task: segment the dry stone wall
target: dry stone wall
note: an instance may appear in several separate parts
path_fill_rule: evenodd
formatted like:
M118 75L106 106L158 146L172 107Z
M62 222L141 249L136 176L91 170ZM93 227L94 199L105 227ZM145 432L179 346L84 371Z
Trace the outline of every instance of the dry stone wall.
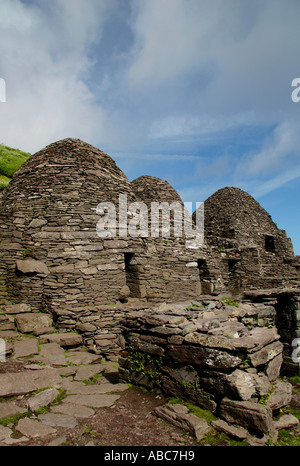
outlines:
M208 245L220 253L220 273L223 278L226 288L236 293L246 289L269 288L284 286L297 277L297 271L292 262L294 257L292 242L284 230L280 230L266 211L252 196L236 187L227 187L219 190L207 199L204 204L205 222L205 239Z
M142 313L129 314L122 323L125 346L120 358L120 375L125 379L149 388L160 387L166 395L187 399L200 406L218 414L229 423L240 425L262 435L276 436L273 417L277 410L288 404L291 398L291 384L278 381L282 359L283 344L270 316L268 323L260 318L260 309L250 304L242 304L238 307L227 304L223 301L207 299L196 303L164 305Z

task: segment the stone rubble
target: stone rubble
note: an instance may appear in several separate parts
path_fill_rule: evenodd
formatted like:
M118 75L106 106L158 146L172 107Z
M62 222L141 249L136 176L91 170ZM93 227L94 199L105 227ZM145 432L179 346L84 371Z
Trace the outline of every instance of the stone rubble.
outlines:
M118 393L129 388L126 383L110 383L104 376L106 371L116 371L111 362L105 360L99 355L88 353L84 347L80 346L82 339L76 334L50 334L62 336L49 344L47 339L30 335L26 336L16 330L0 331L0 338L8 338L12 340L12 353L6 361L24 362L23 369L17 372L8 372L0 373L0 397L4 397L0 404L0 421L4 419L11 419L9 426L14 422L14 430L23 436L13 439L13 431L11 427L0 425L0 445L23 445L30 440L51 435L56 436L57 428L73 429L78 424L78 419L90 417L95 414L95 409L113 406L120 396ZM82 381L89 381L98 376L99 383L87 385ZM50 444L62 444L64 439L60 440L55 437ZM47 412L38 415L40 408L47 408ZM45 323L42 318L38 323L44 328ZM74 344L70 350L69 342L71 338ZM27 400L25 408L22 402L24 396ZM65 395L60 398L61 389ZM39 329L36 319L35 328ZM16 316L25 314L17 313Z
M214 413L219 413L222 419L235 429L239 427L264 435L266 443L270 438L276 442L280 422L275 425L277 411L290 403L292 386L287 382L278 380L282 361L283 344L279 341L280 337L271 319L259 327L259 309L253 305L243 303L230 305L222 301L205 300L187 304L161 305L153 309L139 313L128 314L123 321L123 336L125 340L125 346L120 358L120 377L150 388L159 387L166 396L182 398ZM225 423L217 424L220 428L225 429ZM164 410L159 410L166 415Z
M94 416L95 410L114 405L129 384L123 382L130 374L130 380L150 388L158 386L168 395L190 399L195 404L214 411L218 405L222 419L210 424L190 412L186 406L169 404L155 409L153 413L190 432L200 441L212 428L225 432L232 437L246 440L251 444L267 442L271 436L275 442L278 430L298 426L298 421L293 415L284 415L273 421L272 412L288 405L291 399L291 385L277 380L282 359L282 345L271 318L267 322L268 327L258 326L260 310L253 305L241 303L239 307L231 306L220 299L205 299L201 302L193 303L162 304L151 309L135 310L128 306L118 310L124 319L118 322L121 350L119 373L120 383L111 383L103 377L106 370L110 370L115 363L104 359L98 352L88 352L82 345L84 338L79 334L62 329L59 333L51 333L55 328L46 325L44 318L38 319L39 313L33 313L34 333L20 333L17 327L18 317L23 316L27 323L28 307L14 305L15 312L1 315L10 319L11 329L0 329L0 337L10 344L10 349L7 353L7 361L24 362L22 371L0 373L0 396L5 398L0 403L0 420L6 418L17 418L14 428L22 437L12 438L13 429L0 425L0 441L3 445L24 444L31 439L51 435L55 437L59 428L74 429L79 419ZM134 372L134 364L124 357L129 344L152 358L172 358L173 364L161 363L162 379L148 379L146 370L154 371L154 367L145 367L145 374ZM249 428L263 433L263 440L249 435ZM91 332L90 324L82 322L85 331ZM24 398L28 399L25 407L17 401ZM265 405L257 403L258 399L266 397ZM97 377L98 382L86 385L83 381L94 381ZM56 402L62 389L65 397ZM38 414L39 408L46 408L46 413ZM60 441L53 438L53 445Z

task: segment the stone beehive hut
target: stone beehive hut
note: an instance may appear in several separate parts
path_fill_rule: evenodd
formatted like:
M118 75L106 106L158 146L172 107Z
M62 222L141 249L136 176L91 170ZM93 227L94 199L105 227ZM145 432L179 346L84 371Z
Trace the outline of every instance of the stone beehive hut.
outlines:
M199 274L197 258L202 250L201 244L194 245L194 241L186 236L184 218L189 218L194 232L194 227L192 223L192 218L185 209L183 202L178 194L167 181L151 176L142 176L130 183L138 201L144 202L147 206L149 214L149 236L147 240L147 265L149 272L148 295L153 299L158 297L162 300L172 300L193 299L201 294L201 284L199 278ZM160 204L161 209L159 217L151 216L155 204ZM154 238L150 228L154 226L157 236ZM180 234L176 236L178 224L180 227ZM163 215L166 222L167 228L163 226Z
M251 196L236 188L224 188L205 201L205 242L199 245L186 236L183 219L178 219L170 207L174 202L181 207L184 218L184 206L179 196L168 182L149 176L143 176L131 182L108 155L92 146L77 139L66 139L52 144L34 155L16 172L3 197L0 209L0 299L10 302L28 302L34 309L104 305L129 298L140 298L153 302L196 299L201 294L241 291L245 289L283 284L295 270L291 265L293 254L292 246L284 231L279 230L268 214ZM116 232L101 236L97 227L107 204L113 205L116 224ZM162 215L153 223L152 204L167 203L166 214L170 224L170 231L166 235L161 227ZM120 195L126 196L125 217L118 222L121 214ZM127 229L131 223L137 224L136 235L124 234L124 224ZM138 225L146 215L147 223L146 231L139 230ZM138 202L142 202L146 209L141 217ZM179 222L182 227L182 234L176 234ZM157 233L153 236L153 224Z
M119 192L128 195L128 201L135 200L128 179L109 156L92 146L76 139L66 139L50 145L31 157L15 175L4 196L1 208L1 297L14 300L26 300L36 309L48 304L55 305L95 304L117 299L121 288L126 284L125 273L124 248L130 249L130 244L123 238L99 238L96 232L96 225L99 218L96 210L99 203L105 201L113 202L118 206ZM135 241L135 250L142 246L138 237Z
M233 187L227 187L219 190L205 201L205 240L209 246L220 252L220 273L223 277L224 285L232 289L236 288L237 291L251 287L258 288L281 286L295 273L295 269L290 265L294 255L291 240L286 236L286 232L277 228L271 217L259 203L251 196L239 188Z
M100 218L98 208L100 203L110 202L115 206L116 221L119 219L119 194L127 195L128 208L137 200L142 200L146 203L152 199L165 200L165 186L173 199L181 202L179 195L165 182L148 176L131 183L108 155L92 146L76 139L66 139L52 144L34 155L18 170L5 193L0 211L0 256L0 298L13 302L27 301L35 310L47 307L95 305L115 302L120 298L144 298L155 301L176 298L186 299L199 294L197 273L191 274L191 258L186 255L181 239L174 242L160 238L157 243L149 237L119 235L118 222L115 234L111 237L98 237L96 226ZM146 197L141 195L140 188L144 190L148 185L149 193L145 190ZM158 198L159 190L163 194ZM124 221L128 223L130 215Z

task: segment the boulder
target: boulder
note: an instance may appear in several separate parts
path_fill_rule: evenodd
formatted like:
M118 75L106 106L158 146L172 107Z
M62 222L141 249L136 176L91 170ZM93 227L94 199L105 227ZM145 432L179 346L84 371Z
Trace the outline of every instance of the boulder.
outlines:
M225 398L221 401L220 409L221 417L230 423L237 424L243 427L268 434L274 430L272 415L272 411L270 407L265 405L259 404L252 401L238 401Z
M33 332L41 327L51 327L53 322L52 318L49 314L41 313L25 313L19 314L15 317L15 323L18 330L22 333L29 333Z
M290 383L286 382L276 382L274 391L271 394L267 402L267 404L272 410L281 408L288 405L290 402L292 398L292 386Z
M229 383L230 387L236 396L240 399L245 401L250 399L255 393L256 389L252 375L242 370L236 369L228 378Z
M286 415L282 415L279 419L274 422L274 425L277 430L294 428L295 427L299 425L299 421L294 415L290 414L284 414Z

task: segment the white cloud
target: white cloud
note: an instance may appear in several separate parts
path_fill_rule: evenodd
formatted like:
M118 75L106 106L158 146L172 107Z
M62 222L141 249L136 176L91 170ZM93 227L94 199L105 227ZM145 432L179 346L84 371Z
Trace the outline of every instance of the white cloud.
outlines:
M105 3L94 0L86 1L83 10L81 0L68 0L47 2L43 1L38 4L27 5L18 0L2 0L0 5L1 29L0 57L0 72L6 83L6 103L0 106L0 141L33 152L58 139L69 136L82 138L92 142L103 130L105 113L101 106L95 104L95 97L83 80L83 74L88 70L90 63L87 53L87 49L90 43L101 30L102 17L101 13L105 14Z
M157 138L171 138L181 136L203 136L235 129L240 126L248 126L255 123L255 116L253 112L247 112L230 116L220 115L212 115L204 114L199 116L195 115L173 115L165 117L163 119L153 122L150 128L149 137L154 139Z
M280 171L279 181L286 171L293 170L293 167L298 165L300 150L300 122L289 119L281 122L275 128L265 139L261 147L258 152L250 153L242 156L236 168L235 175L241 178L247 179L256 177L265 178L271 175L276 176L278 171Z

